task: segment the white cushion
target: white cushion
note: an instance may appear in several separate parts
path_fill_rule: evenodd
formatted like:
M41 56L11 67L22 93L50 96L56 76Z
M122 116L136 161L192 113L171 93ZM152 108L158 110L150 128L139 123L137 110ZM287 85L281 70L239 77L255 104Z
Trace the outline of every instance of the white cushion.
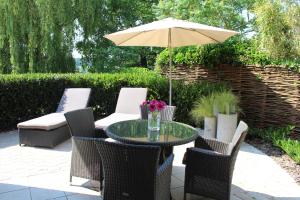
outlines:
M140 104L144 101L146 100L147 92L147 88L122 88L120 91L117 103L115 112L117 113L136 114L140 115Z
M248 125L245 122L241 121L240 121L238 126L233 136L232 140L229 145L228 154L231 154L231 152L234 147L237 143L243 132L247 130L248 129Z
M133 120L140 119L140 114L132 114L118 113L114 113L102 119L96 121L95 123L95 127L99 129L105 129L110 125L114 123L122 121Z
M18 128L27 129L35 129L48 130L52 130L56 128L58 128L67 124L66 120L63 113L52 113L50 114L44 115L44 116L33 119L23 122L19 123L17 126Z
M89 99L91 91L91 89L89 88L68 88L66 89L65 89L64 93L61 99L58 107L56 112L61 112L65 113L71 111L84 108L87 106Z

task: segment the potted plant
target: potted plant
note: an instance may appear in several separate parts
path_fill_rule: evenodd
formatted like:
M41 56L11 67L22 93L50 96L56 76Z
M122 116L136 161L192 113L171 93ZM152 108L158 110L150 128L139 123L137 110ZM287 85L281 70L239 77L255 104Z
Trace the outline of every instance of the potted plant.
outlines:
M215 111L215 99L214 94L210 94L212 95L205 96L201 98L196 102L194 107L191 112L191 115L194 120L197 123L195 124L200 124L204 118L204 136L208 138L215 138L216 136L216 119L214 111Z
M239 108L238 105L239 101L238 97L234 95L231 91L222 91L224 92L216 93L215 96L215 100L217 107L218 111L217 122L218 120L217 127L217 139L224 142L231 142L233 136L235 132L237 125L237 121Z

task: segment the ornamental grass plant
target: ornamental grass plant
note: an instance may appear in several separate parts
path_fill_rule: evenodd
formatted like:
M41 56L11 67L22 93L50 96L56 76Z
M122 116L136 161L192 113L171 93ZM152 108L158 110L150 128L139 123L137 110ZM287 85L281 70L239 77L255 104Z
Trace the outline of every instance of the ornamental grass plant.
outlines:
M192 110L191 111L191 116L197 125L201 124L201 123L205 117L214 117L215 99L215 95L214 93L210 94L211 95L201 97L195 104Z

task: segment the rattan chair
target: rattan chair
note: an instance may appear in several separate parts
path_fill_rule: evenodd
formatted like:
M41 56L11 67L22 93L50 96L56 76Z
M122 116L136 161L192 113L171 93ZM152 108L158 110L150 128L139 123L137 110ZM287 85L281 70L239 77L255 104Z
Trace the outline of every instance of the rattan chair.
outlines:
M159 166L159 161L160 147L157 146L135 145L120 143L109 142L102 139L98 139L95 141L103 162L104 174L104 191L103 196L104 200L118 200L122 199L139 200L170 200L170 189L172 166L174 155L172 154L165 160L163 164Z
M102 170L101 158L96 147L94 140L96 136L95 131L93 112L91 108L85 108L87 109L82 109L65 113L65 117L71 133L72 137L72 154L71 161L70 178L70 182L72 182L72 176L74 176L88 179L100 181L100 189L101 191L103 177Z
M184 195L184 199L186 199L186 195L187 193L199 195L216 199L223 200L229 200L230 198L231 186L233 171L236 159L240 146L244 139L247 133L248 127L244 122L240 122L239 126L231 143L223 143L216 140L201 138L203 137L198 137L195 142L195 148L188 148L184 162L186 165L185 172Z

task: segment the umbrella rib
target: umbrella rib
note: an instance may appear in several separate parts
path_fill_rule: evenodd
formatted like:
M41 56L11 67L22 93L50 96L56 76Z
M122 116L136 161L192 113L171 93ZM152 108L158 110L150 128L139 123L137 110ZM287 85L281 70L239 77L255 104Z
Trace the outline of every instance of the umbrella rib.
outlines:
M178 28L186 30L192 30L198 33L199 34L200 34L210 39L211 39L216 42L221 42L207 35L200 32L196 29L190 29L179 27Z
M115 45L119 46L124 43L137 36L143 33L148 32L150 31L141 31L143 32L138 32L138 33L132 36L121 42Z

